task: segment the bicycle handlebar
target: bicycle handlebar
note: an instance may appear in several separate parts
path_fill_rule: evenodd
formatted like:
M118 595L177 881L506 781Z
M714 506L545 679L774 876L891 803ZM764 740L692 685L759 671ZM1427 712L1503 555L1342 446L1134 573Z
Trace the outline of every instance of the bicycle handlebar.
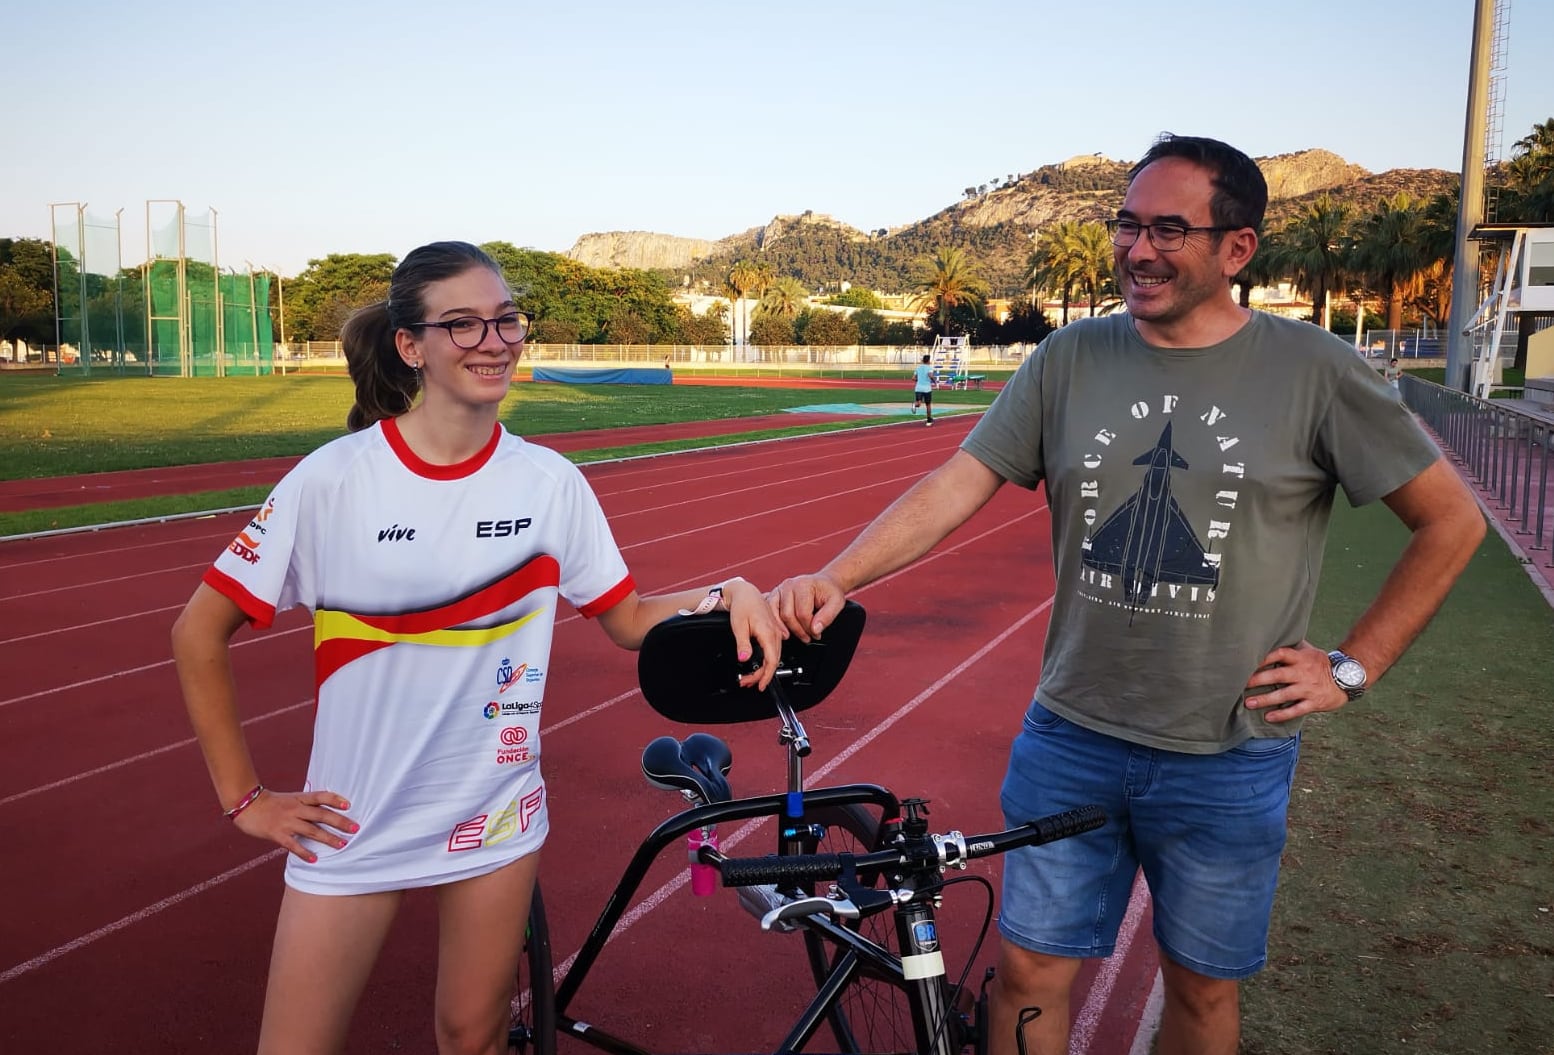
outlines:
M912 871L962 865L965 861L1018 848L1043 844L1101 827L1107 818L1099 806L1087 806L1035 820L1005 831L965 838L956 832L924 838L867 854L824 854L735 858L717 856L724 887L739 887L772 884L783 886L809 881L825 881L839 878L848 864L855 870L874 870L896 866Z

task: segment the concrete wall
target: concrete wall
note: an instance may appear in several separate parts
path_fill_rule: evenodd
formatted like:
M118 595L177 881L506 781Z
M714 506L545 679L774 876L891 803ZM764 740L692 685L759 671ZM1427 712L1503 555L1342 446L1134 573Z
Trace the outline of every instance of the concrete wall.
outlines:
M1554 378L1554 326L1529 336L1527 344L1527 360L1525 374L1526 379L1543 378Z

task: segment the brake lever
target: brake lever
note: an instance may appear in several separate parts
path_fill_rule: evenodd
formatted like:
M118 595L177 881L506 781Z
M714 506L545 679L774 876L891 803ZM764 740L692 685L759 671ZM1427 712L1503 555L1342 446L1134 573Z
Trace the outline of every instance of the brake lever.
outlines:
M836 899L818 896L810 896L790 901L768 912L761 919L762 930L769 931L776 927L782 930L792 930L791 921L803 920L815 915L824 915L846 920L856 920L861 916L858 907L846 898Z

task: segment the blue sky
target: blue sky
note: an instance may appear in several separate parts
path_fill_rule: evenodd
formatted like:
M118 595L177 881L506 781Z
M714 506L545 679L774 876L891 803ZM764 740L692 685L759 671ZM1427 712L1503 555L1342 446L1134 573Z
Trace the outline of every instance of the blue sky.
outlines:
M0 25L6 60L0 118L0 236L48 237L49 203L83 201L105 216L123 208L125 261L144 258L146 199L181 199L191 211L218 210L221 262L295 272L326 252L404 252L434 238L494 239L561 252L588 231L639 230L714 239L808 208L865 229L908 224L957 201L964 187L1086 153L1135 160L1161 130L1220 137L1257 156L1323 146L1373 171L1396 167L1460 168L1474 0L1306 0L1296 3L993 0L972 6L910 0L762 5L677 2L279 1L264 5L58 0L5 6ZM1501 153L1554 110L1554 2L1515 0L1510 10Z

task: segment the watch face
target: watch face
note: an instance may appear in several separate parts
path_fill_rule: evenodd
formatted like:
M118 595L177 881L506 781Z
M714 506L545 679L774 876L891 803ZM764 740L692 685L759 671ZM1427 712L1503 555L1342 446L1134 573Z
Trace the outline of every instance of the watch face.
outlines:
M1340 685L1346 688L1357 688L1365 685L1366 677L1364 669L1358 662L1352 659L1345 659L1333 667L1333 676Z

